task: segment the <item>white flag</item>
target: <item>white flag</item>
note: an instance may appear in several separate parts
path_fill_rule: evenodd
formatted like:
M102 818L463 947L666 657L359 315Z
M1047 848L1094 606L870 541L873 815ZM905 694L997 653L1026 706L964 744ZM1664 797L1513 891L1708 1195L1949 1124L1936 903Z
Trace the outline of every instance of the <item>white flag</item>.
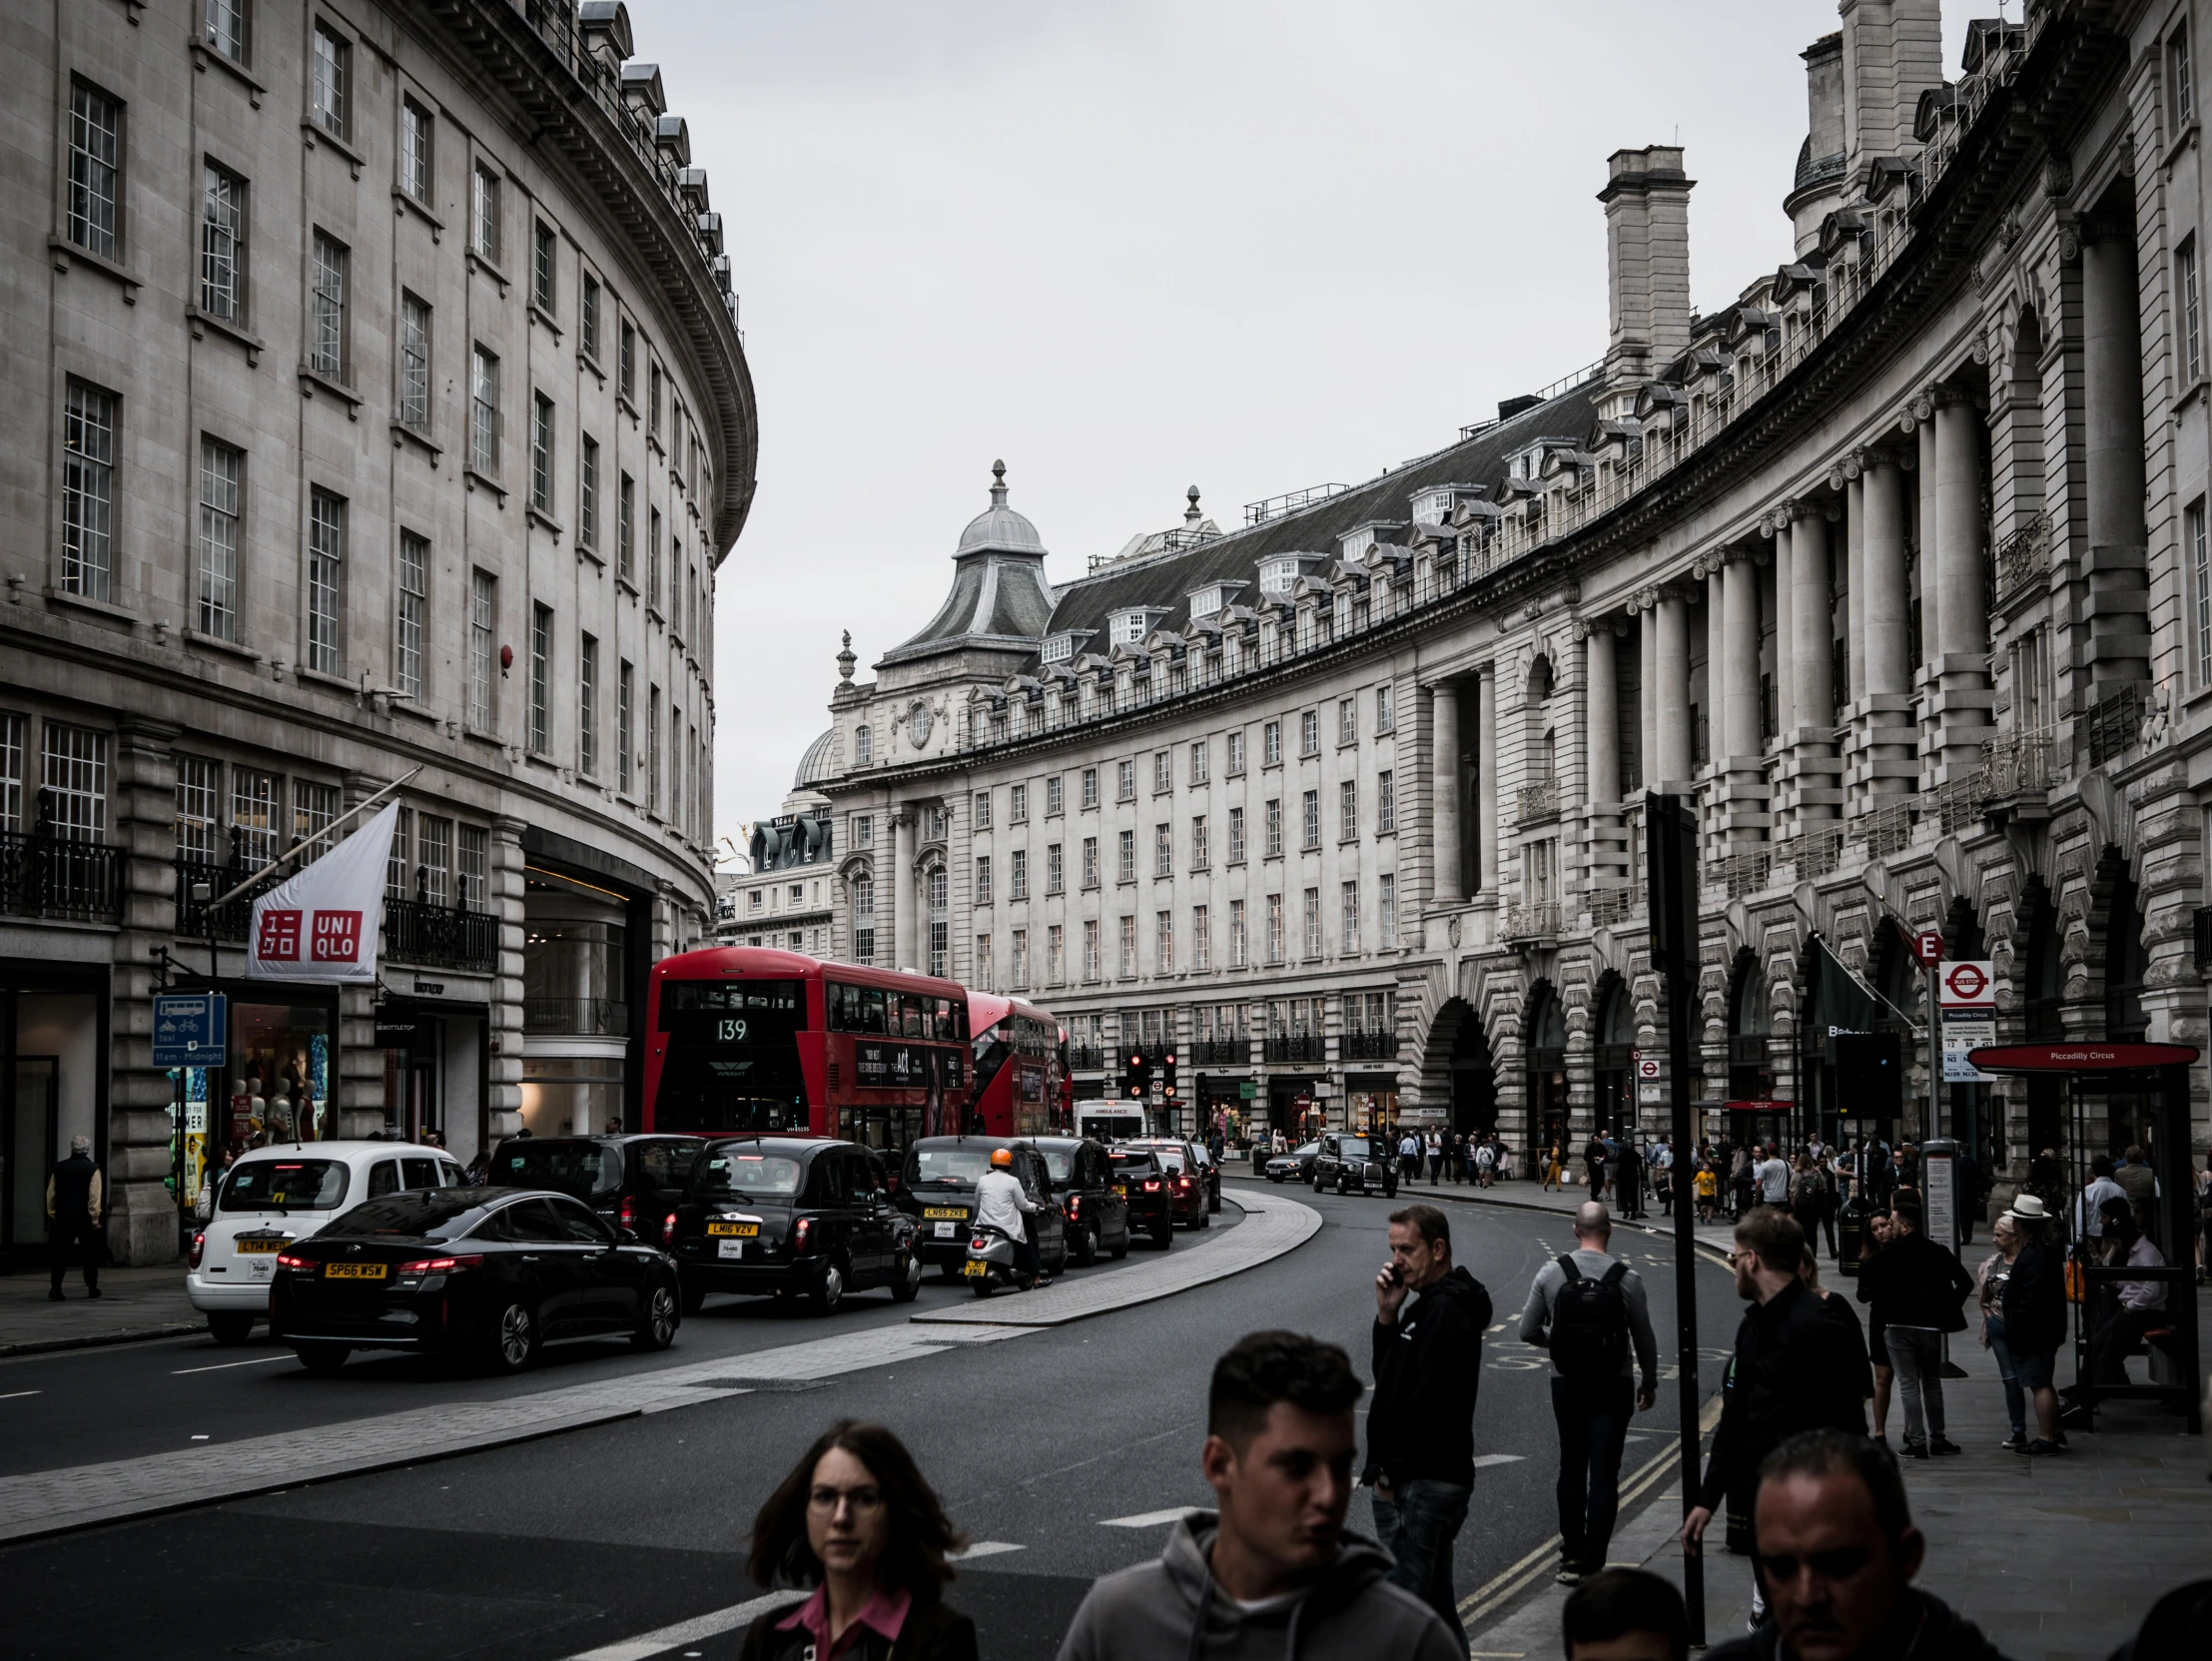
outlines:
M249 977L315 982L374 983L387 865L399 808L393 801L317 862L302 869L254 903L247 970Z

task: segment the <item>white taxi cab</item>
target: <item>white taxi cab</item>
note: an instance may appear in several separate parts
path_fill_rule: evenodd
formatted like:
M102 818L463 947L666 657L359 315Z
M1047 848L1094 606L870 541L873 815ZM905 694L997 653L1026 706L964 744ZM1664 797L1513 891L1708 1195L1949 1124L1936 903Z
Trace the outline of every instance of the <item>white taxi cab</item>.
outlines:
M331 1141L273 1146L245 1153L226 1177L194 1239L189 1254L187 1289L191 1305L207 1314L210 1334L221 1344L244 1343L257 1319L266 1318L277 1253L292 1241L310 1235L365 1201L407 1190L462 1186L466 1175L449 1154L433 1148L379 1141Z

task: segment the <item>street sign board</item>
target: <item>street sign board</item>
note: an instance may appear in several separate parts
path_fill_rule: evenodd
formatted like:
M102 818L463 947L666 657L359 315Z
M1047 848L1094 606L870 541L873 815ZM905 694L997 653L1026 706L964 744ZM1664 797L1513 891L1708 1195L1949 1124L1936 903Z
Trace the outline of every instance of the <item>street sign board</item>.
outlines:
M1916 934L1913 941L1913 952L1916 960L1926 967L1932 967L1942 961L1944 941L1940 931L1923 931Z
M1970 1060L1974 1052L1995 1046L1995 1011L1987 1007L1968 1009L1944 1008L1941 1019L1942 1079L1944 1083L1993 1083L1996 1076L1981 1072Z
M1984 1073L2007 1074L2122 1071L2194 1064L2201 1053L2192 1045L2098 1042L2065 1044L2032 1044L1984 1047L1970 1052L1970 1063Z
M1993 962L1984 960L1959 960L1944 965L1937 978L1939 1008L1944 1011L1973 1008L1994 1008Z
M153 1065L158 1068L223 1066L227 1045L227 998L221 993L157 994L153 1000Z
M1246 1079L1238 1082L1238 1094L1240 1100L1248 1101L1255 1100L1258 1094L1257 1081Z
M1660 1079L1661 1071L1659 1062L1655 1059L1646 1059L1638 1062L1638 1075L1641 1080L1654 1081Z

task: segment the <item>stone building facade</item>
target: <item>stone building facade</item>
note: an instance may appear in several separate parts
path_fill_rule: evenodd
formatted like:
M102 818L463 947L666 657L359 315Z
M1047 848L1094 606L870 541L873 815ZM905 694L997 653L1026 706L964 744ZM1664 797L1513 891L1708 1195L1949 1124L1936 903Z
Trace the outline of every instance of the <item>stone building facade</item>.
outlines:
M43 1237L36 1175L73 1133L89 1134L109 1173L118 1255L161 1260L179 1241L173 1185L193 1139L438 1132L464 1158L521 1124L580 1129L635 1094L635 1008L651 961L711 928L712 589L754 490L756 418L717 214L621 3L529 7L502 0L104 0L19 6L8 132L0 511L8 545L0 650L0 1156L7 1160L5 1249L31 1251ZM248 903L199 904L403 776L377 988L287 990L241 980ZM226 1065L172 1076L151 1066L150 997L161 985L206 986L211 971L233 1000Z
M1844 0L1840 29L1804 54L1810 112L1778 264L1703 316L1691 310L1685 156L1665 145L1613 155L1599 193L1609 230L1610 337L1603 362L1382 478L1259 502L1226 534L1196 513L1053 590L1038 533L1004 498L966 530L942 613L859 683L846 662L814 781L839 819L839 950L1027 992L1071 1020L1084 1063L1151 1030L1175 1037L1192 1071L1251 1081L1262 1114L1348 1121L1389 1108L1531 1140L1637 1117L1632 1055L1664 1055L1663 1005L1649 959L1640 846L1648 790L1693 794L1702 818L1704 972L1691 1082L1716 1128L1836 1128L1836 1031L1895 1030L1911 1069L1902 1134L1956 1131L2010 1175L2069 1135L2057 1094L2016 1084L1929 1088L1908 932L1941 929L1953 955L1994 959L2001 1036L2204 1038L2203 854L2212 789L2212 563L2201 255L2206 202L2195 60L2201 5L2029 0L2024 21L1972 23L1958 81L1944 81L1937 0ZM2138 1138L2142 1105L2115 1099L2092 1138Z

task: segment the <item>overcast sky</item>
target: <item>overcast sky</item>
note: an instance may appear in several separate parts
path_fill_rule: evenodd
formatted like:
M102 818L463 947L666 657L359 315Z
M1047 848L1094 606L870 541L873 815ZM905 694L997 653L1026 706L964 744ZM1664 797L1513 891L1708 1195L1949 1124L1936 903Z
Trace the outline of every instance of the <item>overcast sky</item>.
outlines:
M841 629L868 666L927 622L949 585L959 530L986 505L992 459L1005 457L1013 504L1037 522L1061 582L1137 533L1177 523L1189 484L1224 529L1240 525L1245 502L1323 481L1357 482L1451 441L1460 426L1603 356L1607 331L1602 183L1612 149L1678 141L1688 149L1693 300L1712 311L1790 255L1783 200L1808 123L1802 50L1839 24L1832 0L630 0L637 56L657 61L723 219L761 421L758 497L718 581L717 831L777 812L804 746L825 727ZM1954 77L1968 6L1946 7L1946 66Z

